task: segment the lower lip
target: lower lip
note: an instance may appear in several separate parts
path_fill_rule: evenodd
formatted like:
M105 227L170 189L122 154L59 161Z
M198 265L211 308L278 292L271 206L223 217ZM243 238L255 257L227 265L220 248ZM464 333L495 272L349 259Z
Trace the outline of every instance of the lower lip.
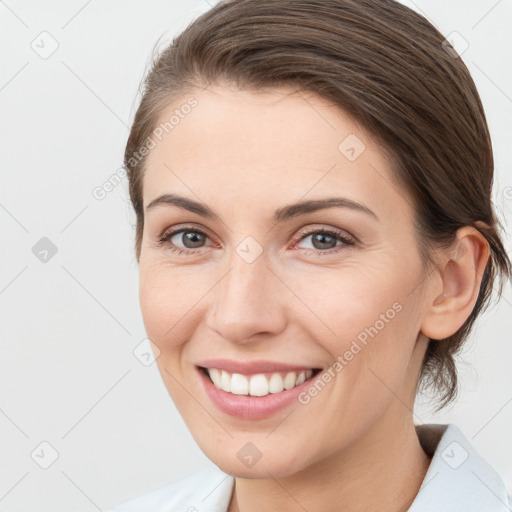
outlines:
M239 418L254 420L266 418L282 410L298 399L299 394L311 385L312 380L317 376L315 375L294 388L277 393L270 393L266 396L260 397L233 394L217 388L212 382L204 370L197 368L201 380L206 393L214 404L224 413Z

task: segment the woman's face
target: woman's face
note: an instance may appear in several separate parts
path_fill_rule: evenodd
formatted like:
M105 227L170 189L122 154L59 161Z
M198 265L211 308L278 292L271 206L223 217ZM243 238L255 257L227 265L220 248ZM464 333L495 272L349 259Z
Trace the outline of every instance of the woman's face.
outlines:
M140 301L147 335L160 351L157 363L165 385L199 446L222 470L244 477L287 476L349 451L364 440L392 437L411 415L416 381L427 340L420 332L427 305L429 279L424 279L413 224L413 208L407 195L394 180L384 151L343 112L316 95L284 88L255 93L217 85L174 101L160 117L147 160L143 188L145 219L140 258ZM202 367L217 368L211 373L219 388L213 384Z

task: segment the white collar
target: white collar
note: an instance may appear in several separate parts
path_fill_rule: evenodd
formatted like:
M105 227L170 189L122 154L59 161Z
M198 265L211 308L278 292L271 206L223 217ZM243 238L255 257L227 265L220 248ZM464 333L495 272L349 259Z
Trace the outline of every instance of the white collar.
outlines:
M408 512L510 512L510 502L504 482L494 469L477 453L468 440L455 424L426 424L416 426L418 437L423 448L427 454L433 455L431 463L418 493Z

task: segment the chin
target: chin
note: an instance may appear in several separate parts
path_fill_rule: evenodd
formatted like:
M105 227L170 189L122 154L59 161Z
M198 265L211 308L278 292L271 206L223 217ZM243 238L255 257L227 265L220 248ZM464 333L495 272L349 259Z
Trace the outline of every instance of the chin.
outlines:
M250 435L254 442L248 440L246 436L241 440L229 439L228 444L221 447L217 445L212 447L211 440L206 445L198 444L202 451L210 460L224 472L238 478L255 479L282 478L291 476L307 468L314 461L308 462L310 456L304 453L304 449L299 446L289 446L284 449L282 443L276 438L277 443L272 443L268 440L264 440L268 433L262 434L261 442L256 439L257 436Z

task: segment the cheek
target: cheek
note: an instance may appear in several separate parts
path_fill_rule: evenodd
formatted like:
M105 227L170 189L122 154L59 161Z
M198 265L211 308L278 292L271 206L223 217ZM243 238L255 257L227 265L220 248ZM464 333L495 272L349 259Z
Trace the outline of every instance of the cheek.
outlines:
M378 395L376 387L387 394L379 377L393 389L397 387L407 370L419 328L418 317L413 295L409 295L415 281L414 274L398 273L382 266L372 268L368 266L364 272L357 269L332 270L330 274L306 281L301 288L301 296L307 297L308 304L315 315L295 312L295 321L301 323L303 330L308 331L311 338L317 341L330 356L332 362L331 373L341 377L335 379L343 390L340 397L341 401L356 395L358 400L371 401Z
M173 269L169 267L143 264L140 268L139 293L139 300L144 323L148 337L158 345L162 352L179 348L181 340L187 340L187 332L190 328L191 320L197 311L202 299L211 287L204 279L200 279L191 272L186 272L181 269Z
M320 327L326 335L324 339L330 348L329 352L336 355L349 348L350 340L357 340L362 344L377 336L385 338L384 334L395 330L404 316L404 303L409 300L407 294L410 287L407 276L398 276L388 268L382 266L362 268L329 269L296 283L297 292L310 312L304 317L304 307L297 301L293 301L295 320L302 316L309 325Z
M348 444L363 431L368 428L381 416L391 403L406 379L415 340L416 313L407 296L408 290L404 284L364 279L362 276L354 289L348 286L343 290L333 284L323 287L323 293L311 294L312 302L322 319L334 333L319 336L317 330L310 328L310 335L329 353L332 363L325 373L325 385L318 385L319 392L310 388L304 423L312 427L319 424L319 418L325 418L322 428L325 432L324 439L331 439L333 444L327 443L327 449L334 449L340 444ZM329 415L325 414L326 407L329 408ZM356 285L355 278L349 284ZM309 328L303 322L303 329Z
M190 417L197 414L195 402L190 400L190 396L182 384L187 378L181 364L182 353L186 348L186 341L193 337L194 331L200 310L201 299L211 286L207 286L203 281L179 269L158 265L150 265L144 263L140 265L139 300L145 328L148 337L160 350L159 356L156 360L157 367L167 390L170 396L184 417Z

